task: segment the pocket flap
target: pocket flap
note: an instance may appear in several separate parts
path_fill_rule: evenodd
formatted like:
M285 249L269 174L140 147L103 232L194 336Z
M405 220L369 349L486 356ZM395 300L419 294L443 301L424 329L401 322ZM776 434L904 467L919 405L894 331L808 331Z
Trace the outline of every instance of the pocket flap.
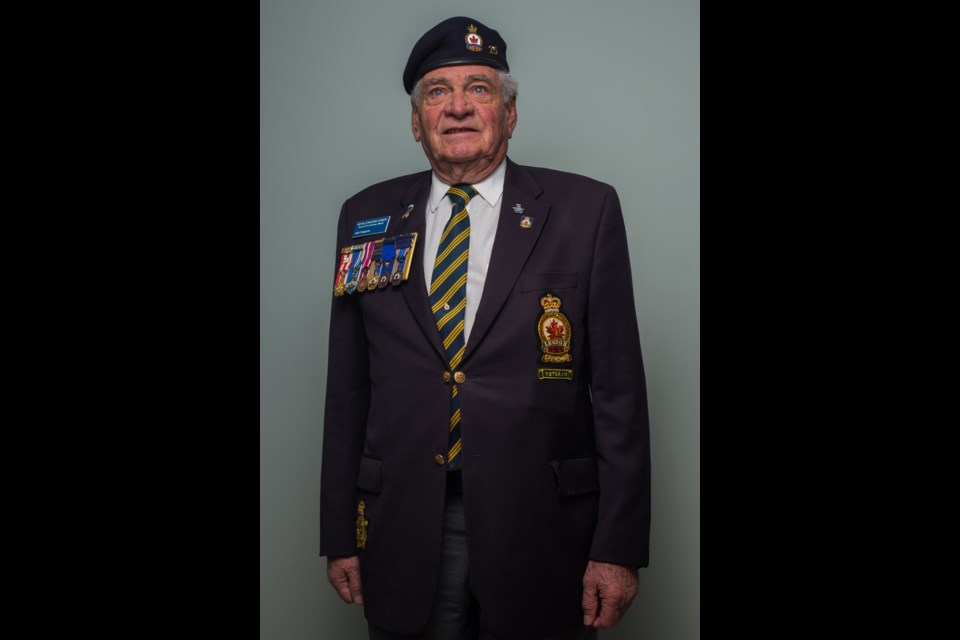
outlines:
M520 279L521 292L540 291L555 289L568 289L577 287L577 272L547 272L522 275Z
M559 495L565 497L599 492L600 488L597 459L593 457L587 458L578 458L560 459L549 462L557 478Z
M364 456L361 459L357 483L357 487L366 492L378 494L381 490L381 473L382 461Z

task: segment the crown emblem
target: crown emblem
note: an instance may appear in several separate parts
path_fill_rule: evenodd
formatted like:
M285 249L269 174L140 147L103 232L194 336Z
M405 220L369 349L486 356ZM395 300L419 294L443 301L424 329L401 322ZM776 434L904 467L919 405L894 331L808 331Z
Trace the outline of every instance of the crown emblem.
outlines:
M472 33L477 33L478 29L475 25L472 24L468 26L468 31Z
M545 312L552 311L558 311L562 303L561 299L552 295L549 293L540 299L540 303Z

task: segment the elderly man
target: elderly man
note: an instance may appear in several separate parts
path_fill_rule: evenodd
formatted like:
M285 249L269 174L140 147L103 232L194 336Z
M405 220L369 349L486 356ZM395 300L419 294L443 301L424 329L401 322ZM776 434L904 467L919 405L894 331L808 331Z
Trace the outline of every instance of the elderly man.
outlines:
M648 565L649 459L646 395L624 226L617 194L612 187L578 175L517 165L505 156L517 119L517 84L509 74L506 43L496 31L469 17L445 20L425 34L413 48L402 79L412 101L412 134L422 146L432 170L376 184L347 200L340 214L331 326L321 494L321 555L328 556L328 579L345 601L364 605L371 638L590 638L619 622L637 592L637 567Z

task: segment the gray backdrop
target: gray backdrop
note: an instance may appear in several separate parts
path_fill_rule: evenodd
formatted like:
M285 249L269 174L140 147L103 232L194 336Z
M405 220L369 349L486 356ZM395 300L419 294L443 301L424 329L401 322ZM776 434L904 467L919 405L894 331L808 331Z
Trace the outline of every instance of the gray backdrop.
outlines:
M410 108L400 77L412 46L425 30L449 16L468 15L500 31L509 46L508 58L519 85L519 121L508 155L518 163L582 173L614 185L620 194L627 226L639 326L648 381L653 455L653 519L651 567L641 570L639 595L621 627L601 634L603 638L690 639L699 637L699 7L696 0L496 0L472 3L431 0L260 0L260 636L268 640L366 638L361 608L343 604L325 581L325 562L318 557L318 501L328 324L337 215L344 199L374 182L430 168L409 130Z

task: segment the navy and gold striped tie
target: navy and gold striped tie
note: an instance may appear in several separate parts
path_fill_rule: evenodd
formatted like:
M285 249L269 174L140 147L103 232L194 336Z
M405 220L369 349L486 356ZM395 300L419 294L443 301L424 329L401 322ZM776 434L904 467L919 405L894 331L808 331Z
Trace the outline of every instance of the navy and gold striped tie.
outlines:
M450 188L447 193L453 205L450 219L443 230L434 266L430 290L430 302L442 339L451 371L455 376L465 350L464 324L465 320L466 290L470 227L467 204L477 192L470 184L459 184ZM459 467L461 455L460 402L457 383L453 381L452 386L449 444L447 460L451 469Z

